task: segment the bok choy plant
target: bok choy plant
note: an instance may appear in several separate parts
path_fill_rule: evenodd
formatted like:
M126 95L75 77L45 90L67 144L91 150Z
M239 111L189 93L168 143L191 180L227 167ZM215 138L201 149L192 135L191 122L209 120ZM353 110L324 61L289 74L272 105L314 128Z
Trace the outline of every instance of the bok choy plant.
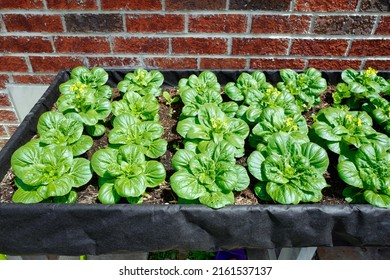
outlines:
M127 73L122 81L119 82L117 86L118 90L123 93L131 92L135 92L141 95L151 94L156 97L161 95L161 87L164 81L163 75L160 71L154 70L148 71L142 68L138 68L133 72Z

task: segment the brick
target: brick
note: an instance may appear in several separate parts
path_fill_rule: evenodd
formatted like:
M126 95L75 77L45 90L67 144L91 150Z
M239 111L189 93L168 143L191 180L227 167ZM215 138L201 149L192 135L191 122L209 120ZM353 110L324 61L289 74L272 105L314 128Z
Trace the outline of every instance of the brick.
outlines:
M67 32L124 32L123 20L121 14L68 14L64 15Z
M14 134L18 127L17 125L7 125L6 128L8 131L9 136L12 136Z
M389 2L386 0L362 0L360 11L369 12L383 12L390 11L390 2Z
M0 120L7 123L17 123L18 121L18 119L14 111L10 110L0 110Z
M26 61L23 57L9 56L0 56L0 71L9 72L7 71L20 72L26 72L28 69L26 62Z
M200 64L200 68L203 69L244 69L246 66L246 59L234 58L201 58Z
M348 68L357 69L359 69L361 64L361 60L351 60L331 59L310 59L307 67L310 68L310 67L315 68L319 70L344 70Z
M4 137L9 135L8 134L6 130L4 125L0 125L0 137Z
M375 21L375 17L371 16L318 16L315 20L314 28L313 29L313 33L318 34L341 35L367 35L371 34Z
M175 0L166 0L165 2L166 10L169 11L193 10L225 10L226 8L226 0L183 0L179 1Z
M53 52L53 49L49 37L34 37L26 36L22 37L12 36L0 36L0 52L9 53L49 53Z
M344 55L348 45L347 40L339 39L294 39L292 44L290 53L291 55L314 56L340 56Z
M101 4L102 10L128 10L126 11L133 10L160 10L162 9L161 0L144 0L140 1L118 0L114 1L110 0L101 0Z
M12 104L9 98L8 94L0 94L0 107L7 107L12 106Z
M375 32L375 34L382 35L390 35L390 16L384 16L380 17L380 22L379 20L378 26Z
M368 69L366 68L371 67L375 69L380 70L389 71L390 67L390 60L367 60L365 63L365 69Z
M87 57L88 65L90 67L100 66L101 67L130 67L128 68L136 67L140 66L141 63L137 57Z
M24 9L22 10L29 9L42 9L43 7L43 5L42 0L3 0L1 1L0 10L4 10L11 9L9 10Z
M0 152L1 150L5 145L8 141L10 139L8 138L4 139L3 137L1 140L0 138Z
M94 54L103 53L110 53L110 44L108 39L106 36L102 37L78 37L62 36L60 37L55 37L54 42L57 52L64 53L96 53Z
M305 60L301 59L283 59L273 58L271 59L251 59L250 62L250 68L253 69L270 69L274 70L283 69L289 68L287 69L303 70L305 66Z
M242 33L246 31L247 23L248 20L246 15L236 14L214 14L212 15L196 15L190 16L189 20L189 24L188 28L189 32L204 32L211 33L215 32L220 33Z
M330 0L326 1L320 0L296 0L295 9L295 11L303 11L324 12L328 12L332 11L336 12L341 11L355 11L358 3L358 0Z
M140 53L161 54L166 54L168 51L169 43L168 38L163 38L133 37L113 37L113 48L115 53L131 53L136 54Z
M228 43L227 39L219 38L214 38L211 37L207 38L172 38L172 53L177 54L227 54Z
M179 32L183 32L185 27L184 15L172 14L165 14L161 15L157 14L134 14L126 16L126 22L127 32L142 32L149 33L151 32L156 33Z
M280 39L258 38L233 38L232 47L232 54L237 55L283 55L287 54L288 44L288 39Z
M230 4L229 9L232 10L262 10L283 11L288 11L290 8L290 0L281 0L277 1L271 0L230 0Z
M6 88L6 85L9 81L9 76L5 74L0 74L0 90ZM0 107L1 105L2 107L1 102L5 102L5 101L0 94Z
M349 54L351 56L390 56L390 39L375 39L371 40L354 40L352 41L352 45Z
M27 14L29 15L17 14L8 14L3 16L3 20L8 32L62 32L63 28L61 18L59 15L35 15Z
M97 5L96 0L46 0L48 10L95 10L98 8Z
M174 57L176 58L166 57L156 57L152 58L145 58L144 61L146 67L148 67L160 69L196 69L197 67L197 59L195 58L180 58Z
M309 16L298 16L292 15L288 16L280 15L255 15L252 19L251 33L260 33L264 34L268 33L285 34L305 34L309 32L311 17Z
M14 74L13 77L13 79L15 83L26 84L51 84L55 78L56 76L56 74L32 74L20 75Z
M45 57L37 56L33 56L29 58L34 72L56 72L67 69L71 69L77 66L83 65L83 61L82 58L76 57L69 57L43 56Z

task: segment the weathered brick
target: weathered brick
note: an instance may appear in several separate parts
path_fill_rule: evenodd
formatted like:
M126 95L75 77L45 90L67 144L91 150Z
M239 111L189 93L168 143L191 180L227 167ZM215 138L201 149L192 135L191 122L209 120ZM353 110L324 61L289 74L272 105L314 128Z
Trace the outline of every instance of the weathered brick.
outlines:
M4 10L11 9L9 10L24 9L42 9L43 7L43 5L42 0L3 0L1 1L0 10Z
M66 28L68 32L123 32L124 30L122 15L118 14L67 14L64 16L65 20Z
M163 54L167 53L169 44L168 38L156 38L140 37L142 38L136 37L113 37L113 48L115 53L133 53L135 54L140 53Z
M309 16L301 16L291 15L287 16L281 15L255 15L252 19L251 33L262 33L291 34L304 34L309 32L311 17Z
M200 63L200 68L205 69L244 69L246 66L246 59L234 58L201 58Z
M53 52L53 49L49 37L34 37L26 36L22 37L12 36L0 36L0 52L9 53L49 53Z
M8 94L0 94L0 107L7 107L12 106L12 104L9 98Z
M7 84L9 80L9 76L6 74L0 74L0 90L1 90L6 88L6 84ZM4 105L1 105L1 102L5 102L5 101L1 96L0 94L0 107Z
M108 39L106 36L98 37L78 37L64 36L54 37L54 42L57 52L64 53L96 53L94 54L103 53L110 53L110 44Z
M0 141L0 152L1 150L5 145L8 141L10 139L8 138L1 138Z
M4 72L8 71L21 72L26 72L28 69L25 58L21 57L11 56L0 56L0 71L4 71Z
M42 56L44 57L38 56L31 56L30 59L31 64L34 72L56 72L67 69L71 69L77 66L83 65L83 61L82 58L76 57L70 57Z
M183 0L179 1L175 0L166 0L165 2L166 10L169 11L193 10L225 10L226 8L226 0Z
M232 54L237 55L283 55L287 54L288 44L288 39L280 39L258 38L233 38L232 45Z
M271 70L286 69L303 70L305 66L305 60L301 59L284 59L272 58L270 59L251 59L250 62L250 68L253 69L273 69Z
M220 33L241 33L246 31L247 23L248 20L246 15L236 14L213 14L211 15L196 15L190 16L189 20L189 24L188 28L189 32L204 32L211 33L215 32Z
M18 119L14 111L12 110L5 110L1 109L0 112L0 120L7 123L17 123L18 121Z
M140 1L118 0L114 1L110 0L101 0L101 6L103 10L160 10L162 9L161 0L146 0Z
M347 40L341 39L294 39L292 45L290 53L291 55L314 56L340 56L344 55L348 45Z
M362 39L358 40L353 40L349 55L354 56L390 56L390 39L379 39L367 40Z
M97 5L96 0L46 0L47 4L47 8L51 10L95 10L98 8Z
M366 70L369 67L371 67L375 69L380 70L389 71L390 67L390 60L367 60L364 66Z
M13 79L15 83L28 84L51 84L55 78L56 76L56 74L32 74L20 75L14 74L13 77Z
M227 39L219 38L189 38L172 38L172 53L177 54L227 54L228 43Z
M304 11L323 12L336 11L334 12L343 11L355 11L355 10L357 6L358 0L330 0L326 1L320 0L296 0L295 9L297 11Z
M25 15L21 14L7 14L2 17L8 32L62 32L63 28L60 16L58 15L35 15L29 14Z
M138 58L136 57L87 57L88 65L90 67L100 66L101 67L136 67L140 66L140 62Z
M127 15L126 20L127 32L141 32L150 33L148 32L156 33L179 32L184 31L185 25L184 15L174 14L165 14L161 15L157 14L130 14L132 15Z
M387 0L362 0L362 2L360 10L366 12L383 12L390 11L390 2Z
M5 126L8 131L9 136L12 136L14 134L18 127L17 125L7 125Z
M344 70L348 68L357 69L359 69L361 64L361 60L352 60L332 59L310 59L308 63L308 67L317 68L315 69L322 70Z
M232 10L265 10L284 11L288 11L290 7L290 4L291 0L281 0L277 1L271 0L230 0L230 4L229 9Z
M4 125L0 125L0 137L4 137L9 135L8 134L6 130Z
M375 32L375 34L384 35L390 35L390 16L384 16L380 17L380 22L379 20L378 26Z
M195 58L191 58L173 57L175 58L169 57L156 57L152 58L145 58L144 61L146 67L148 67L160 69L196 69L197 67L197 59Z
M375 21L375 16L318 16L315 20L314 28L312 33L318 34L341 35L367 35L371 34Z

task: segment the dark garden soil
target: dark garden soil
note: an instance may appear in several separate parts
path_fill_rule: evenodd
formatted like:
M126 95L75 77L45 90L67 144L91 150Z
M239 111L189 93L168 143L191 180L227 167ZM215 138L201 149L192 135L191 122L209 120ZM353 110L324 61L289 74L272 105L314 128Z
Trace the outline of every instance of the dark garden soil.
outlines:
M171 162L172 157L178 148L183 148L182 141L182 137L176 133L176 126L179 119L182 104L179 102L168 105L161 95L159 98L160 108L159 112L160 116L160 122L164 128L164 133L162 137L167 140L168 144L167 152L159 159L164 166L167 173L166 180L158 187L148 190L143 199L143 204L173 204L177 203L177 197L172 190L169 183L169 178L174 172ZM346 184L339 178L336 168L337 160L337 155L329 153L330 164L328 170L324 175L327 181L329 186L322 191L324 197L319 203L329 205L348 203L343 199L342 190ZM77 203L91 204L100 203L97 198L98 191L97 182L97 177L95 174L89 185L79 188L79 197ZM12 203L12 195L16 189L13 171L9 170L2 180L0 187L0 203ZM330 85L321 98L321 104L304 113L304 117L306 118L309 128L313 122L312 116L316 114L319 109L332 105L332 93L335 87ZM250 187L242 192L235 193L235 205L244 205L265 204L266 202L258 200L253 191L253 188ZM90 159L93 153L99 149L107 146L107 134L111 128L109 124L106 134L101 137L94 139L94 144L91 150L86 153L85 158ZM246 157L237 159L237 163L246 166ZM172 88L168 90L172 97L177 95L177 89ZM114 90L114 99L118 97L118 91ZM127 203L124 199L119 202ZM252 149L247 147L249 152ZM107 124L110 123L108 119Z

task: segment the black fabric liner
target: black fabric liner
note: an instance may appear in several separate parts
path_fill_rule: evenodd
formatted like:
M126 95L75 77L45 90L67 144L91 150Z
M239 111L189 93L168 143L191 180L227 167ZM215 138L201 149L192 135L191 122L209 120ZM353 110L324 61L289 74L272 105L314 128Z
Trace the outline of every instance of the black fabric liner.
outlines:
M223 249L246 248L266 249L288 247L337 246L369 246L386 247L390 246L390 210L374 207L370 205L323 205L319 204L230 206L217 210L201 205L130 205L126 204L110 205L95 204L93 205L79 204L66 205L62 204L25 204L4 203L0 205L0 253L19 255L36 254L78 255L85 254L95 255L112 253L165 251L173 249L214 251ZM59 96L58 85L69 79L69 70L60 72L47 90L23 121L12 137L0 152L0 178L3 178L10 166L10 158L16 149L31 139L36 133L36 125L40 115L51 108ZM201 71L162 71L165 81L163 87L176 86L180 78L194 74L198 75ZM110 76L108 84L115 87L131 69L107 69ZM241 72L237 71L213 71L222 85L230 81L235 81ZM340 82L341 72L332 72L322 71L323 75L331 85ZM268 81L274 84L280 80L279 72L265 72ZM390 71L378 73L386 79L390 79Z

